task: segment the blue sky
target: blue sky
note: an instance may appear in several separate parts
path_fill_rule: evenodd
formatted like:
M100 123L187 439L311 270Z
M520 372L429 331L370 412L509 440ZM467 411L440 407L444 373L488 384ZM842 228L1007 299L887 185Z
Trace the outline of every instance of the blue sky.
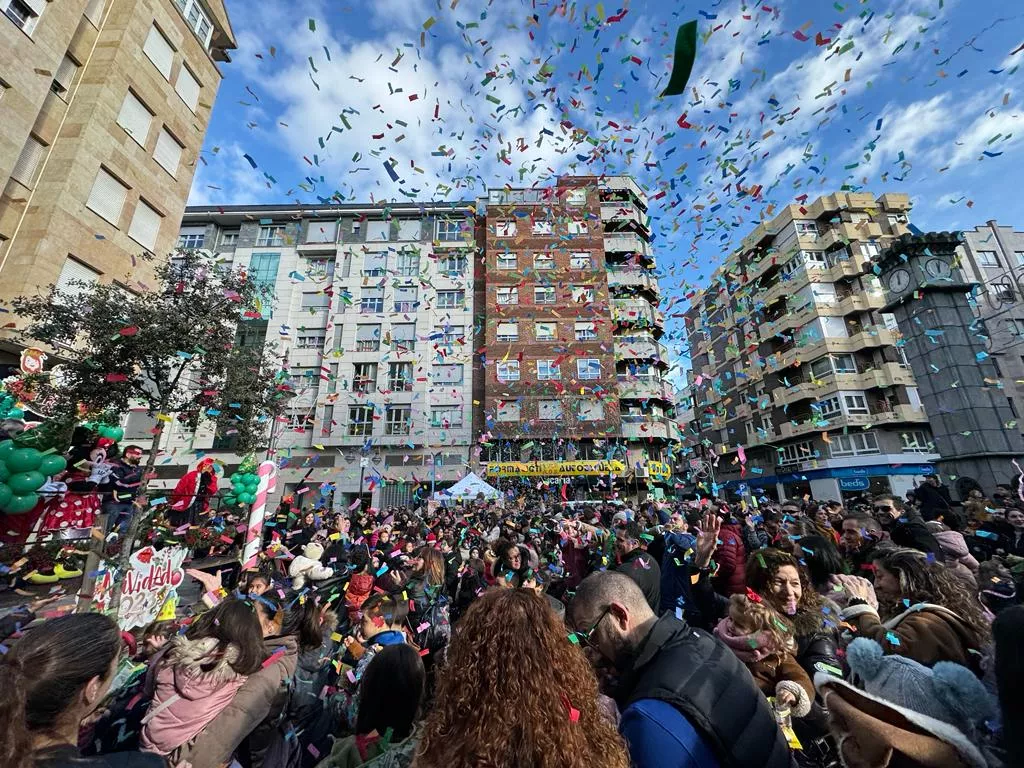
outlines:
M807 0L563 3L540 0L262 0L226 0L240 47L227 65L190 202L194 204L392 200L477 198L488 186L547 184L559 173L631 173L648 189L663 287L677 312L745 235L776 206L848 185L858 190L908 192L916 204L911 219L922 229L971 228L991 218L1024 229L1024 211L1019 178L1024 167L1024 7L1016 0ZM676 29L691 18L698 20L698 56L686 95L658 98L668 80ZM392 163L400 180L393 182L383 166Z

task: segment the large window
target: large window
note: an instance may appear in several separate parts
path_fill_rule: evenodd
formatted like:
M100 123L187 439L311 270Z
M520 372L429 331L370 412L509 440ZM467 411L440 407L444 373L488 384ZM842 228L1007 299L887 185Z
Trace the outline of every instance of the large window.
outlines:
M575 235L587 234L589 230L587 221L581 220L570 220L568 223L568 234Z
M166 80L170 81L171 70L173 62L174 49L155 25L151 27L143 48L145 54L157 68Z
M153 114L148 108L132 91L127 91L116 123L127 132L129 136L141 146L145 147L152 122Z
M514 252L499 252L497 258L497 268L500 270L517 270L517 254Z
M161 215L144 201L139 200L129 227L128 233L130 237L150 251L155 250L162 219Z
M409 435L411 426L411 410L410 406L398 405L390 405L386 407L385 420L385 433L389 435Z
M841 457L880 453L876 435L870 432L856 432L849 434L831 434L830 439L829 450L832 457Z
M201 91L201 86L199 82L185 66L182 66L175 83L175 91L193 113L197 113L199 95Z
M496 420L499 422L519 422L521 415L521 410L519 401L498 401L497 406Z
M101 167L98 173L86 205L90 209L112 224L118 225L127 195L128 187L123 184L105 169Z
M794 225L795 229L798 234L813 239L817 239L819 232L818 226L816 222L812 220L795 220Z
M900 434L901 442L901 451L913 453L928 453L935 452L932 442L928 433L921 430L916 430Z
M312 330L306 330L299 332L296 338L296 347L299 349L307 349L322 350L326 342L326 330Z
M578 417L579 421L599 421L605 419L605 410L603 401L595 399L583 399L578 402Z
M369 242L378 242L390 240L390 221L368 221L366 229L366 240Z
M66 101L67 95L73 86L79 67L78 63L67 55L65 55L54 76L51 86L51 91Z
M458 220L442 219L437 219L435 225L435 240L441 242L455 242L461 240L461 233L462 221Z
M532 227L532 234L546 236L553 234L553 222L546 220L538 220L533 222Z
M518 322L499 322L496 331L496 340L500 342L517 342L519 337L518 330Z
M989 267L997 267L1002 266L995 250L979 250L977 253L977 259L980 266Z
M463 364L444 364L440 365L434 364L430 373L430 383L437 385L460 384L463 382Z
M555 269L555 259L552 253L545 251L534 254L534 268L538 271L543 271Z
M184 146L164 127L160 132L154 152L154 158L158 164L166 170L172 177L176 177Z
M518 287L509 287L505 288L497 288L497 303L500 305L517 305L519 302L518 291Z
M332 244L337 242L338 226L338 221L321 221L313 220L308 222L306 237L306 243L317 244Z
M537 369L537 379L542 381L545 380L561 380L560 367L551 360L538 360L536 365Z
M356 335L356 351L363 352L377 351L380 347L381 331L381 326L377 324L361 324L357 326Z
M397 257L397 271L399 276L404 277L414 277L419 274L420 254L415 252L405 251L399 253Z
M254 253L251 258L249 266L249 273L257 284L262 287L273 286L276 281L280 258L280 254L276 253Z
M447 405L443 406L433 406L431 409L431 425L435 427L448 428L460 427L463 426L463 409L457 405Z
M372 313L379 313L383 312L384 306L384 287L368 287L361 290L360 312L365 314Z
M415 350L416 342L416 327L414 323L392 324L392 342L396 349L401 352L410 352Z
M464 308L465 302L465 290L442 290L437 292L437 308Z
M785 465L796 464L808 461L816 457L817 453L814 448L812 442L808 441L792 444L779 448L777 462L780 465Z
M397 240L404 241L414 241L420 239L422 230L421 221L417 220L398 220Z
M378 367L377 363L356 363L354 366L354 372L352 389L355 392L367 394L375 391L377 383Z
M411 362L402 362L389 364L388 381L388 389L398 392L412 392L414 382L413 365Z
M285 226L281 225L259 226L256 247L284 246L285 242Z
M557 322L551 321L537 321L534 328L536 341L553 341L557 339Z
M822 400L817 403L817 409L811 409L816 411L821 418L829 419L839 415L842 411L840 400L839 396L833 396Z
M189 233L183 233L178 236L177 249L188 250L199 249L203 248L205 241L205 232L193 232Z
M394 288L394 312L407 313L415 312L418 302L418 286L403 286Z
M576 341L590 341L597 339L596 324L594 321L577 321L574 327Z
M576 188L568 191L565 196L565 205L576 207L586 205L587 193L586 188Z
M538 418L542 421L556 421L562 419L563 415L562 403L558 400L550 399L538 400Z
M46 153L46 145L30 134L11 173L11 177L22 183L26 187L31 189L35 186L42 163Z
M601 378L601 363L599 359L582 358L577 360L577 378L580 380L596 380Z
M555 304L556 300L556 294L554 286L540 286L534 288L534 298L535 304Z
M43 0L0 0L0 9L17 27L30 36L34 30L40 16L47 3Z
M369 252L364 255L362 274L363 276L378 277L386 274L387 266L387 253L383 251L379 252Z
M505 361L496 363L496 373L498 381L507 382L518 381L520 378L520 363L517 361Z
M861 415L870 413L867 403L865 395L860 393L843 394L843 402L846 413L852 415Z
M574 270L586 270L588 271L593 269L593 260L590 252L578 252L570 254L570 268Z
M434 331L434 335L437 339L439 344L447 346L451 346L455 344L465 344L465 326L459 326L449 325L442 327L435 327Z
M325 310L329 307L330 297L326 294L322 292L307 292L302 294L301 301L301 309Z
M369 436L373 434L373 418L374 410L372 406L354 406L349 408L349 425L348 434L351 436Z
M592 303L594 300L594 288L590 286L572 285L571 290L572 301L575 303Z
M175 3L179 8L196 36L205 48L209 48L213 27L209 17L197 0L175 0Z
M438 259L438 271L450 277L454 278L463 276L466 270L467 264L467 259L465 255L456 254L443 256Z
M306 265L305 274L310 276L319 281L327 279L333 280L336 265L334 257L327 257L325 258L312 258L304 259Z
M495 224L495 234L499 237L506 237L515 236L517 232L517 226L515 221L508 220L510 221L497 221Z
M90 283L96 283L102 274L87 265L68 256L65 260L55 286L57 290L65 296L75 297L87 290Z

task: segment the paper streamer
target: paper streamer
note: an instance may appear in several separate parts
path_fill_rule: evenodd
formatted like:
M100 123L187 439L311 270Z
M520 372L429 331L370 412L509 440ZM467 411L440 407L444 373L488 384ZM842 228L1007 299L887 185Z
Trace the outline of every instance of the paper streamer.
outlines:
M677 32L673 62L673 68L668 85L660 95L661 97L678 95L684 93L695 61L697 40L697 22L693 20L680 26Z

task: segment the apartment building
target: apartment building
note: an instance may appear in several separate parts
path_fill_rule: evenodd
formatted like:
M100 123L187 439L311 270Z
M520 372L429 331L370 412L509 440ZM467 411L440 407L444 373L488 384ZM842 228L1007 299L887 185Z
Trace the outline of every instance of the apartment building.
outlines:
M883 311L883 291L869 263L896 237L908 233L909 198L902 194L842 193L785 207L745 238L740 249L728 257L707 288L694 298L684 318L693 368L695 427L716 457L714 472L717 483L734 492L752 489L773 498L846 499L866 492L903 494L934 469L930 463L938 458L894 317Z
M37 293L53 283L65 288L71 279L117 281L129 288L145 282L150 269L138 256L146 252L163 256L172 250L221 78L217 64L228 61L228 51L236 47L223 0L0 0L0 181L0 306L19 295ZM17 361L19 346L7 331L0 331L0 374Z
M243 267L274 290L274 304L238 332L241 345L275 342L296 394L281 422L273 424L268 438L281 464L276 497L295 493L296 505L312 506L325 493L337 509L361 498L377 507L411 502L416 487L423 495L453 483L469 470L473 440L474 265L478 262L472 203L436 204L188 207L180 227L178 247L205 250L224 263ZM165 447L192 460L197 450L237 465L230 434L187 433L175 423ZM130 415L125 440L147 435L153 424L144 413ZM166 465L158 470L168 486L181 474L184 466Z
M668 451L678 440L678 425L674 422L672 388L664 377L670 358L661 338L664 325L655 259L651 249L646 195L631 177L563 177L552 188L490 189L485 212L485 357L483 367L483 460L488 477L527 476L567 481L596 490L625 489L635 494L662 493L671 480Z
M978 331L986 340L987 350L1000 378L998 384L1005 392L1011 411L1016 419L1024 410L1024 233L991 220L985 224L964 232L964 242L960 250L960 266L967 278L981 284L974 299L976 311L983 322ZM1017 428L1024 430L1024 422Z

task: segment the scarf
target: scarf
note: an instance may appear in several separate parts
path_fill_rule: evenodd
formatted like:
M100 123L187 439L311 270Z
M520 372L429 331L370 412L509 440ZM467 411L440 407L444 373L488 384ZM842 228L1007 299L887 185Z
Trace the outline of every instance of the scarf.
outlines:
M740 660L746 664L759 662L781 651L773 646L773 639L771 635L762 631L755 633L743 634L738 631L730 618L725 617L715 627L714 633L723 643L729 647Z

